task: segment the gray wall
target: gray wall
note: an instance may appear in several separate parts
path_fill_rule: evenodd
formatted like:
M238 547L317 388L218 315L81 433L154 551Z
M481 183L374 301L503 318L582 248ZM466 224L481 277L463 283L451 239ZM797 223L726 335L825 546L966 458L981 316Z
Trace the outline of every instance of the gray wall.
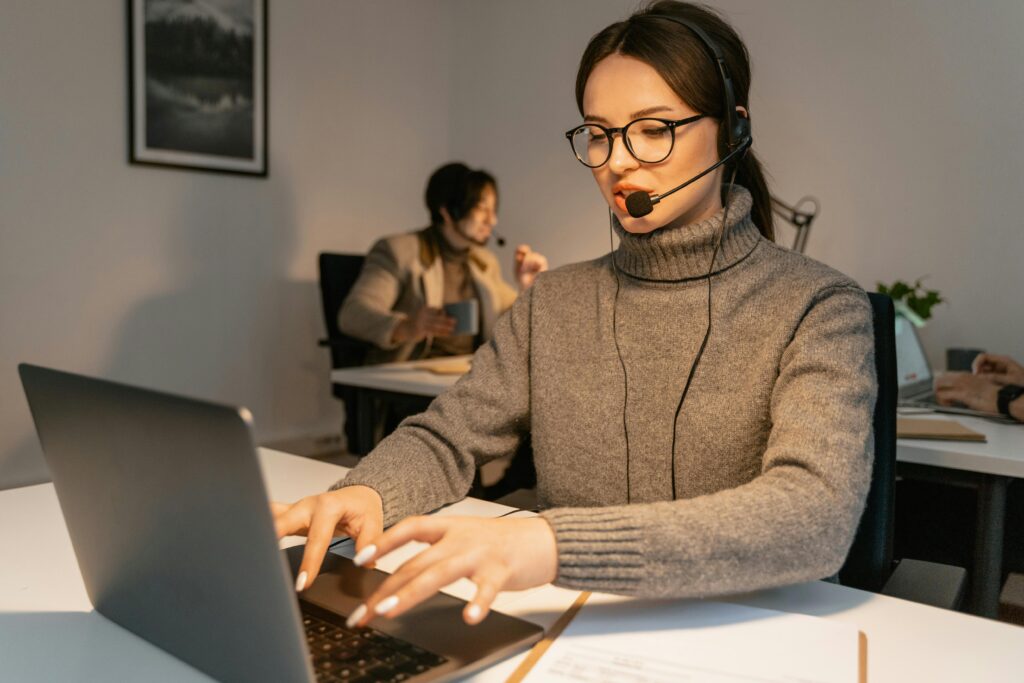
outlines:
M444 2L412 0L400 2L270 1L269 85L270 173L268 180L127 165L125 6L124 0L2 0L0 14L0 487L33 482L47 477L15 370L18 361L36 362L251 407L262 440L340 428L342 412L329 394L327 355L314 344L323 333L316 280L316 254L322 250L365 251L376 236L424 223L420 197L425 176L448 152L450 10Z
M423 179L441 161L455 157L494 170L502 186L502 225L511 242L528 241L549 255L554 265L599 255L608 245L605 211L588 173L573 160L561 133L579 120L571 94L576 65L587 37L637 4L622 0L408 0L404 2L294 0L270 2L270 178L263 180L129 166L126 159L124 3L120 0L2 0L0 24L0 488L46 478L16 374L16 362L30 361L250 406L263 440L337 429L341 413L329 395L326 356L314 343L322 333L314 259L320 250L365 250L378 236L421 225ZM876 280L924 276L950 298L923 335L934 359L946 345L979 345L1024 357L1024 327L1017 295L1024 290L1024 230L1015 210L1024 169L1023 4L1016 0L922 0L849 2L726 0L718 2L748 42L755 70L752 106L757 151L768 165L777 193L789 200L815 193L824 206L808 252L873 287Z

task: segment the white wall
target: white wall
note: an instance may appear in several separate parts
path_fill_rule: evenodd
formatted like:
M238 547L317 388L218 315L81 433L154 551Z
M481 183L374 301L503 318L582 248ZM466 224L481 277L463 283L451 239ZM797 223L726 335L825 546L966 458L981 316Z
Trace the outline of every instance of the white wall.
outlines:
M121 0L2 0L0 7L0 488L46 477L16 373L17 362L30 361L250 406L264 439L337 429L341 416L328 391L326 354L314 345L321 332L315 258L321 250L365 250L378 236L421 225L423 181L440 162L455 157L494 170L502 187L502 226L512 243L528 240L558 264L595 256L607 249L606 215L588 173L575 162L561 133L578 121L572 94L577 61L590 35L635 7L633 0L403 0L291 0L270 2L270 178L262 180L127 165L124 4ZM1024 231L1016 208L1024 169L1024 42L1024 5L1017 0L787 1L723 0L718 3L747 39L755 69L752 107L757 151L769 166L777 193L790 200L811 192L824 206L808 252L873 287L875 281L931 274L928 282L951 298L924 334L935 361L948 345L978 345L1024 357L1024 325L1017 296L1024 291Z
M751 106L756 151L768 167L774 192L791 202L806 194L816 195L823 205L807 253L846 272L872 290L876 282L930 275L925 283L949 297L923 335L935 363L944 368L943 349L955 345L978 345L1024 358L1024 314L1018 298L1024 291L1024 223L1018 208L1024 173L1024 3L1014 0L965 3L958 0L868 0L853 2L722 0L715 3L741 32L751 53L754 72ZM493 169L502 184L502 226L513 240L527 240L558 263L594 256L608 249L607 216L588 172L574 160L562 133L579 121L573 95L576 68L588 38L606 25L628 15L639 3L632 0L520 0L511 3L455 0L456 40L460 48L455 66L452 141L456 153Z
M450 16L446 3L416 0L383 3L322 0L270 1L269 66L270 177L263 179L131 166L127 159L125 4L123 0L2 1L0 14L0 487L37 481L47 477L17 377L16 364L25 360L251 407L262 439L341 428L341 411L329 394L327 354L314 343L323 333L316 280L316 253L322 250L364 251L380 234L422 225L425 214L419 199L426 174L448 154Z

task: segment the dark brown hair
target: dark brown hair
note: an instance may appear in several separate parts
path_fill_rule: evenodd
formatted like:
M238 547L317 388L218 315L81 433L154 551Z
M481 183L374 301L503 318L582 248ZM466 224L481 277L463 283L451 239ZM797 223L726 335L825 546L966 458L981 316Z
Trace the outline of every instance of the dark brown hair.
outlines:
M430 213L433 227L443 224L441 208L446 209L453 221L457 222L466 216L481 200L483 192L486 187L492 188L497 196L497 184L495 178L489 173L480 169L472 169L460 162L452 162L437 169L430 177L425 194L425 200Z
M576 81L576 101L582 116L585 84L598 62L615 53L639 59L653 67L679 97L696 111L722 121L725 117L722 79L712 58L699 38L684 26L651 15L669 15L698 26L716 43L724 55L727 69L732 81L736 105L749 109L749 91L751 74L747 50L735 30L718 14L704 6L673 0L660 0L651 3L625 20L608 26L591 39L581 59ZM726 173L736 164L736 183L748 189L753 199L751 218L765 238L774 240L771 197L761 165L751 149L738 160L727 164ZM718 138L719 159L725 155L727 138L724 127L720 124Z

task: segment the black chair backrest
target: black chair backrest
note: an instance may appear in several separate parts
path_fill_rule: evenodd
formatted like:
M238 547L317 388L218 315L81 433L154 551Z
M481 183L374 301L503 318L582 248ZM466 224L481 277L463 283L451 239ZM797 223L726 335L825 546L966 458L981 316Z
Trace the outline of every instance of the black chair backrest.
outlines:
M338 313L344 301L357 279L365 261L365 256L360 254L346 254L323 252L319 254L319 279L324 319L328 338L321 344L328 346L331 354L332 368L350 367L363 364L368 346L365 343L343 334L338 327Z
M873 313L878 392L873 419L875 449L871 483L864 512L848 557L838 576L843 585L878 592L891 574L893 559L893 539L895 508L897 379L895 342L895 318L893 303L890 297L874 293L868 293Z

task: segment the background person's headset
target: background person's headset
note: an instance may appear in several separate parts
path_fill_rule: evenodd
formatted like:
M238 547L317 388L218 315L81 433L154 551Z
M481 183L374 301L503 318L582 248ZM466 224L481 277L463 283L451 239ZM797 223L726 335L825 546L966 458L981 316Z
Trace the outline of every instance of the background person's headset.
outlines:
M665 19L684 27L697 37L716 66L721 79L723 92L723 112L722 125L726 128L725 153L718 162L673 189L653 197L645 192L636 192L627 197L627 209L631 216L638 218L649 214L661 199L693 183L732 159L743 156L752 143L751 124L749 118L740 116L736 109L734 90L723 52L705 31L687 20L664 14L642 15L639 19ZM721 242L728 225L727 221L736 168L734 164L730 177L728 189L725 196L722 223L705 277L708 284L707 326L699 349L693 360L673 418L670 463L672 499L677 500L675 456L678 418L696 370L710 336L712 316L711 301L711 277ZM611 259L616 281L612 320L614 344L624 379L623 422L626 450L626 469L627 503L631 503L629 438L627 420L628 390L628 377L617 339L617 303L621 284L613 249ZM613 216L609 207L610 243ZM680 282L693 278L683 278Z

